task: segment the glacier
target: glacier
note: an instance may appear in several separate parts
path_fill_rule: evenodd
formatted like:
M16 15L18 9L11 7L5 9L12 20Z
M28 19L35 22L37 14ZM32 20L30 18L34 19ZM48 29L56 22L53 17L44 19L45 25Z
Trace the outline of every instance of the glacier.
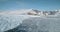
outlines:
M0 32L60 32L60 16L54 16L56 17L51 16L50 18L50 16L46 16L45 18L45 16L41 17L42 16L36 16L24 15L0 15Z
M20 15L22 16L18 15L0 15L0 32L8 30L13 28L21 24L23 22L21 21L25 19L30 17L27 16L24 16Z
M59 12L54 15L47 15L47 16L42 14L42 11L41 14L36 14L38 15L34 14L36 12L30 9L27 10L15 11L10 11L0 12L0 32L60 32L60 12ZM28 12L30 13L30 11L32 15L29 15ZM38 10L37 12L39 12ZM32 12L33 12L33 13L32 14Z

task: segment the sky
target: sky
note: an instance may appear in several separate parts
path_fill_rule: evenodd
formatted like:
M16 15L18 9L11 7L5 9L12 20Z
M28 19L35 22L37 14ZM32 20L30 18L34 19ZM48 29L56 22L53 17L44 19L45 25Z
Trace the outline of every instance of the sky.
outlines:
M50 10L48 11L53 10L60 9L60 0L0 0L0 11L4 11L8 10L6 11L14 10L27 9L35 9L44 10L48 10L46 11Z

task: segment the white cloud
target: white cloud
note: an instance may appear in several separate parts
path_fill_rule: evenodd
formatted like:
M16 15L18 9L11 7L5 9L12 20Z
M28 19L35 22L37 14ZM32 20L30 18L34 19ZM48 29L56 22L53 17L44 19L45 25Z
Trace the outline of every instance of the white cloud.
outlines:
M26 13L32 10L30 9L22 9L22 10L10 11L8 11L0 12L0 15L19 15L23 13Z

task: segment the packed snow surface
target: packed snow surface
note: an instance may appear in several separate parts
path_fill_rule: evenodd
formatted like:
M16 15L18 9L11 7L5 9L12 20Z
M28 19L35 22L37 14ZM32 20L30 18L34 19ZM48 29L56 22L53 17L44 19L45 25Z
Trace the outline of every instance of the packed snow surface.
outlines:
M30 18L28 16L24 16L16 15L0 15L0 31L3 31L11 29L19 25L21 25L19 24L23 22L21 21L27 18Z
M52 16L50 17L50 16L46 16L46 17L43 16L42 18L41 16L32 16L32 15L0 15L0 32L6 31L12 29L16 28L17 29L17 31L20 31L22 29L23 30L25 29L27 32L30 32L31 31L31 32L39 32L40 31L40 32L43 31L43 32L60 32L60 17L56 16L55 17L52 17ZM22 25L22 28L20 28L20 25ZM24 28L23 26L26 26L26 28ZM17 26L18 28L16 28ZM15 31L16 31L16 30Z
M16 11L12 11L0 12L0 32L60 32L60 14L57 13L56 15L49 15L45 16L41 15L35 15L32 13L34 15L28 15L26 14L30 11L34 12L30 9L28 10Z

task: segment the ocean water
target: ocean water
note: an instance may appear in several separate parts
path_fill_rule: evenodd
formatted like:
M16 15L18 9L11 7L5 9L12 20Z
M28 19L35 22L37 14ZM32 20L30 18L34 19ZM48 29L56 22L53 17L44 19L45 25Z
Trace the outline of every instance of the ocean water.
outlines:
M49 17L51 16L47 17L35 17L23 16L14 16L16 15L12 16L8 15L10 16L4 15L6 16L0 15L0 32L60 32L60 17Z

